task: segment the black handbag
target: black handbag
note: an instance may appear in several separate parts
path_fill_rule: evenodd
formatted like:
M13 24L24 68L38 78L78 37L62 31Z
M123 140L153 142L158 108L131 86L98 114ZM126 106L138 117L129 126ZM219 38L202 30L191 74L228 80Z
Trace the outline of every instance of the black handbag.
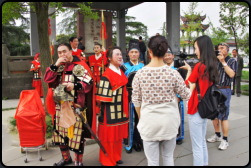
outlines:
M226 95L214 84L208 88L202 100L201 98L199 85L199 81L197 79L196 86L198 93L198 95L199 103L197 107L199 113L201 117L201 118L205 118L213 120L216 118L218 118L219 114L223 114L223 116L222 121L224 117L227 109L225 102L227 99Z

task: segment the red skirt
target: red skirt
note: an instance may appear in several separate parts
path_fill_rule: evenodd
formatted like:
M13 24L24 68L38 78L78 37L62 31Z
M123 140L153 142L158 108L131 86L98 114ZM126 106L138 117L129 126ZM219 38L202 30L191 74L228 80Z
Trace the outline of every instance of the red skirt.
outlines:
M34 80L33 78L33 88L34 86L36 91L37 90L41 98L42 96L43 98L43 94L42 83L41 79L36 79Z
M106 116L106 108L105 106L104 115L104 123L102 126L99 122L98 131L98 136L100 141L107 142L114 142L121 141L121 144L124 138L127 138L128 134L128 123L122 125L112 126L108 126L106 125L107 121Z

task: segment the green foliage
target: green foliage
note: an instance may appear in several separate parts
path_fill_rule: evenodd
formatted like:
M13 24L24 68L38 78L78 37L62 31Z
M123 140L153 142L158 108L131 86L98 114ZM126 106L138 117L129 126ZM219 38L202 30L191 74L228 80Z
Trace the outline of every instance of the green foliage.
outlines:
M51 115L46 115L45 119L46 127L46 138L51 138L53 134L53 126L52 119Z
M228 34L235 38L235 42L238 37L243 35L247 27L248 29L249 25L247 22L247 18L249 17L249 7L248 7L243 3L224 2L220 2L220 19L221 27L226 30ZM238 30L241 30L241 34L239 36L237 33ZM238 47L236 43L236 47L238 50Z
M237 39L237 42L240 47L240 49L244 51L246 55L249 55L249 33L246 33L244 36Z
M8 98L9 97L4 97L3 100L7 100Z
M241 79L244 79L249 80L249 71L242 71L242 74Z
M10 20L14 19L18 19L21 18L21 14L27 12L28 12L28 8L24 5L28 5L27 4L26 2L5 2L2 6L2 23L3 25L7 24Z
M190 47L193 46L193 39L194 41L196 37L198 37L199 32L202 32L201 21L202 20L197 18L201 15L201 12L195 12L196 7L197 9L198 3L199 2L191 2L189 5L188 10L187 12L183 11L184 15L184 16L189 20L185 22L185 26L182 21L180 27L180 28L184 33L184 37L181 37L180 46L182 47L189 46L189 50L188 53L190 53ZM197 36L192 36L192 32L196 32L195 31L197 32Z
M28 44L12 43L6 45L8 49L10 52L10 56L29 56L30 54L30 45Z
M76 16L77 9L71 8L67 8L63 14L61 16L65 18L60 22L57 24L58 30L60 33L60 34L64 33L68 35L71 34L73 36L77 37L77 14ZM64 42L68 42L69 44L69 41L68 41L70 37Z
M16 119L14 117L10 117L9 119L9 123L13 126L16 126Z
M211 33L207 32L209 33L204 33L210 37L214 46L219 44L223 42L227 42L225 41L230 38L230 34L229 36L227 32L218 27L216 28L215 28L212 23L209 17L209 22L210 20L209 24L211 29Z
M64 43L66 43L64 42L69 43L69 39L73 36L74 36L74 34L64 35L66 34L61 34L56 36L56 40L58 44ZM75 36L76 38L76 35Z
M137 18L130 16L125 16L125 23L126 41L126 46L128 46L129 41L133 39L138 39L140 35L141 37L142 35L142 41L146 43L147 39L149 38L147 34L147 26L140 22L133 21ZM116 33L116 23L115 25L116 21L114 17L113 20L113 45L116 45L117 36Z

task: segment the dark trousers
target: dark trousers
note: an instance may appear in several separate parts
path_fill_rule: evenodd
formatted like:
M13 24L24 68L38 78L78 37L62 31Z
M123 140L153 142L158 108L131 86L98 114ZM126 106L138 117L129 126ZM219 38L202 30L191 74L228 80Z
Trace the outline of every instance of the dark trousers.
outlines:
M133 136L133 144L140 144L141 142L141 138L138 130L137 127L139 120L138 116L135 109L134 107L134 114L135 118L134 116L135 122Z
M241 89L240 85L241 87L240 81L241 83L241 76L235 76L235 78L236 84L235 82L236 86L236 93L241 93ZM235 89L234 88L234 90L235 90Z
M140 61L144 61L145 66L146 65L145 52L140 52Z

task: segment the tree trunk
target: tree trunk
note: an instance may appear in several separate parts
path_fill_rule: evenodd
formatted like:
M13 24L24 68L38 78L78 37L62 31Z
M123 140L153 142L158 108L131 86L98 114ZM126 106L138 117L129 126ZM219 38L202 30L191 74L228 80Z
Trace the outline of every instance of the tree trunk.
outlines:
M45 5L45 2L33 2L35 7L37 18L38 37L39 39L40 56L41 72L41 76L43 88L43 91L44 103L46 98L48 87L47 83L45 83L43 79L45 72L47 68L51 63L50 51L49 42L48 17L48 13L49 3L48 1Z
M235 29L232 27L232 29L234 33L235 43L237 51L238 50L237 46L236 35Z

